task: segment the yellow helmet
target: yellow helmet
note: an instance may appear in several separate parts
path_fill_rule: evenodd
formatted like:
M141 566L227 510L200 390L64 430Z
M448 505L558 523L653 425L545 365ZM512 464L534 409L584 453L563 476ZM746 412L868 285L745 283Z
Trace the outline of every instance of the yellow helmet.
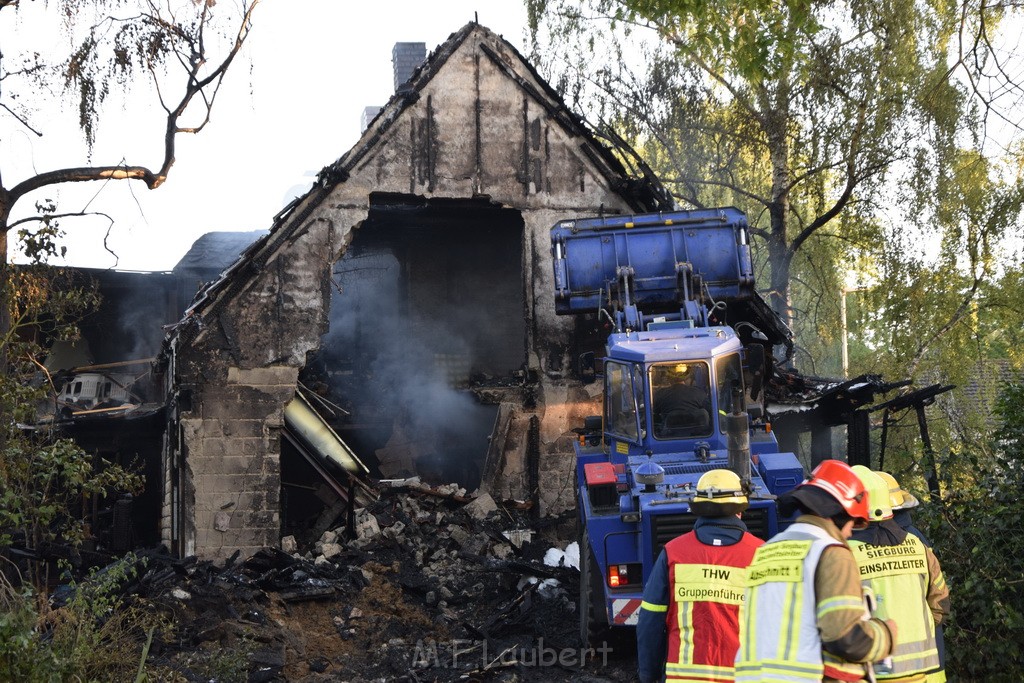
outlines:
M697 482L694 498L691 503L691 511L700 516L725 516L743 512L748 506L748 500L739 477L735 472L727 469L713 469L703 474Z
M682 379L688 378L692 371L690 363L680 362L663 366L663 376L667 378L671 381L678 381Z
M868 495L869 519L874 522L891 519L893 515L893 511L890 500L889 484L869 468L862 465L855 465L851 467L861 480Z
M889 473L882 471L876 471L876 474L882 478L887 484L889 488L891 506L893 510L901 510L910 509L918 505L918 499L900 486L897 480Z

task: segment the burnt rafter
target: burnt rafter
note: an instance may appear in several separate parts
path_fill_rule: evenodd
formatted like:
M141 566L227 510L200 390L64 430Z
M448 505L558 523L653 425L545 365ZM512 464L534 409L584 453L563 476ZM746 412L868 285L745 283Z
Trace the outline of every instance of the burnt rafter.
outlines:
M907 385L910 381L884 382L879 375L864 375L848 380L842 380L803 376L795 370L776 371L765 390L771 404L773 429L783 442L784 433L787 447L797 449L797 435L807 432L811 433L811 460L813 465L828 457L833 457L832 427L845 426L847 439L846 456L849 463L871 466L869 408L877 396Z
M874 407L871 411L883 410L882 434L879 461L879 469L883 469L891 412L913 409L916 415L924 452L925 468L925 476L932 501L937 502L941 500L941 490L939 485L935 453L932 446L925 411L926 407L933 404L938 396L954 389L955 385L934 384L900 396Z
M939 394L945 393L954 389L955 385L934 384L913 391L872 407L871 412L886 409L894 411L931 405Z
M819 400L821 414L827 424L831 426L846 424L849 420L849 415L855 410L871 405L875 400L876 395L884 394L909 384L909 380L897 382L885 382L879 375L862 375L857 378L840 383L825 390Z
M824 426L835 426L847 424L851 413L873 403L876 395L887 393L910 383L910 381L886 382L878 375L865 374L849 380L843 380L806 376L794 370L777 371L768 384L767 392L781 414L787 414L789 410L796 411L799 407L801 420Z

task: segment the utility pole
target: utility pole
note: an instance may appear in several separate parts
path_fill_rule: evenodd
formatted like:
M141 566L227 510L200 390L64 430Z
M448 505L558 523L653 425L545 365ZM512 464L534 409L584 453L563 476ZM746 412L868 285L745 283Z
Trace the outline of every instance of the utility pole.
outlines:
M849 373L848 325L847 320L847 295L852 292L863 291L868 287L860 286L851 287L843 286L840 291L840 309L841 325L842 347L842 378L847 380Z
M840 291L841 330L842 338L842 378L847 380L848 376L849 361L848 356L848 336L846 296L849 291L846 287L842 287Z

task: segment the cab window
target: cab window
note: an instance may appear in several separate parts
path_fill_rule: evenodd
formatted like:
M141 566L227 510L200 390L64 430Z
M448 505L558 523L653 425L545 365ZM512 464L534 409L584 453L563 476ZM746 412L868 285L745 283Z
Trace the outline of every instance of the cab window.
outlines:
M718 358L715 365L718 405L719 414L733 413L733 389L738 388L743 391L741 364L739 354L732 354Z
M634 441L639 441L639 431L637 407L634 391L634 380L631 366L614 362L606 362L605 367L607 406L606 423L608 431Z

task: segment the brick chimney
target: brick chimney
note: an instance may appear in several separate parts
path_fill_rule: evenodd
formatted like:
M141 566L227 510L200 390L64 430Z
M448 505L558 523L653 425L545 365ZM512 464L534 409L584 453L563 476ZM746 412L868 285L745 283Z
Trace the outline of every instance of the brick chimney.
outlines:
M393 46L392 57L394 76L394 87L396 92L409 80L413 73L424 61L426 57L426 44L422 42L398 42Z
M426 44L422 42L400 42L393 45L392 57L395 91L399 92L403 86L407 84L413 73L426 59ZM366 106L363 111L361 117L361 131L365 131L373 119L381 110L381 106Z

